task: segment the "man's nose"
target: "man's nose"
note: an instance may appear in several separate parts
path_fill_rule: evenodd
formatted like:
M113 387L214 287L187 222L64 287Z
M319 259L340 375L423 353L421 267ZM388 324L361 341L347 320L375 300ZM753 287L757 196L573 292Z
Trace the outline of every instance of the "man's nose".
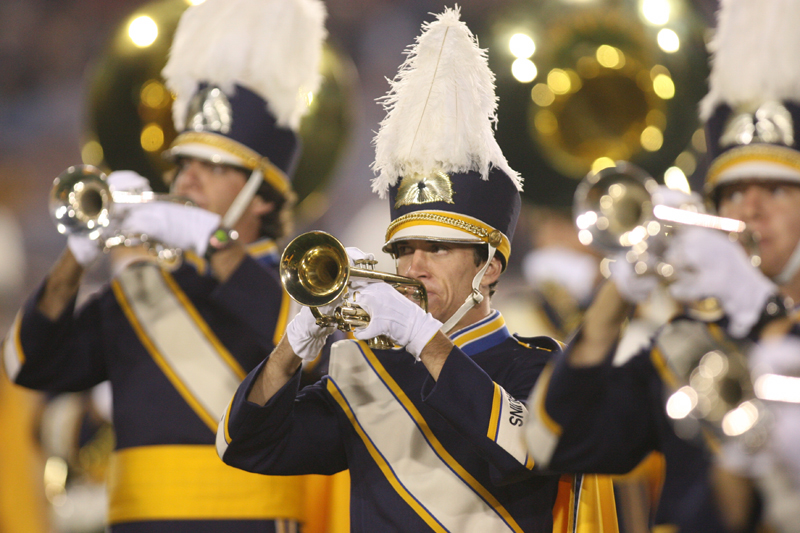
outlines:
M414 278L425 275L427 271L426 267L427 261L427 257L423 249L415 249L413 253L409 254L405 276Z
M742 213L742 218L751 219L762 214L764 207L764 202L769 193L765 188L754 185L752 185L743 190Z
M185 190L192 185L197 183L199 179L198 171L200 164L196 161L190 161L183 164L177 174L175 180L175 186L174 188L176 193L180 193L181 190Z

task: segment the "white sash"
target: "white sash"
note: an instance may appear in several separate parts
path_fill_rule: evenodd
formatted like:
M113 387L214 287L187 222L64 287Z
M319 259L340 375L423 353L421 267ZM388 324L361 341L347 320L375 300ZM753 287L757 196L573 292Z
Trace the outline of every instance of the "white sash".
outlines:
M523 531L496 499L455 460L432 433L421 415L382 366L366 344L352 341L340 341L332 346L329 391L345 411L373 457L399 495L436 531L475 532Z
M238 363L216 337L171 276L156 265L142 262L131 266L121 273L112 284L117 299L140 340L158 365L178 391L206 424L215 432L228 403L245 375Z

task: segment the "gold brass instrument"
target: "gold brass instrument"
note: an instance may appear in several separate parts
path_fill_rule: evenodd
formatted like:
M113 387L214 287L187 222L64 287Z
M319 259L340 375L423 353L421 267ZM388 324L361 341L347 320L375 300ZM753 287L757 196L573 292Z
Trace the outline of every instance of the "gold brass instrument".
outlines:
M350 260L341 242L330 234L320 231L311 231L300 235L290 242L283 252L280 263L280 274L282 283L288 294L301 305L310 307L318 325L322 327L336 326L340 330L349 332L356 328L368 325L370 318L367 312L349 299L350 279L355 277L384 281L396 289L417 302L427 312L427 295L425 287L420 281L403 276L372 270L376 260L357 260L354 266L350 266ZM386 349L394 346L390 339L381 336L367 341L371 348ZM331 315L323 315L318 308L332 303L343 296L342 304L336 307Z
M157 256L159 260L173 261L180 257L179 251L148 239L146 235L129 236L116 233L108 234L108 229L114 217L115 205L122 204L138 204L153 201L169 201L189 205L195 205L190 200L172 195L155 193L151 191L132 192L122 191L111 191L104 173L92 165L75 165L68 168L55 178L50 194L49 203L50 213L58 231L63 234L84 235L95 241L107 251L115 246L128 246L142 244Z
M613 254L627 250L627 260L634 264L637 274L644 274L651 270L666 280L673 274L673 268L660 258L667 243L665 239L675 227L680 225L699 226L725 231L733 235L742 234L746 229L745 224L738 220L701 213L695 204L686 204L678 208L657 204L652 197L658 189L658 183L642 169L628 162L618 161L615 165L587 175L575 191L573 210L580 240L583 244L595 247L606 254Z

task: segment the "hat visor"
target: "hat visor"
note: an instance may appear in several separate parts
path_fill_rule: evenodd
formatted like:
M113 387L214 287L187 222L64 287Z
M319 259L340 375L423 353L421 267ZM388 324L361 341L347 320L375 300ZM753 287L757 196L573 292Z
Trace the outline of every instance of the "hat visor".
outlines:
M722 186L743 181L784 181L800 183L800 152L788 147L765 144L754 144L735 148L717 157L712 163L707 173L706 190L710 193Z
M730 167L720 174L717 178L715 186L718 187L728 184L747 180L784 181L800 182L800 169L795 168L767 161L751 161Z
M175 146L164 152L164 157L173 162L182 157L194 158L216 164L227 165L245 168L250 168L245 160L219 148L213 147L206 144L196 143L186 143Z
M451 227L435 225L417 224L415 225L403 228L394 233L390 239L383 246L382 251L390 254L391 245L398 242L412 240L423 240L427 241L456 243L473 244L485 243L485 241L470 233Z

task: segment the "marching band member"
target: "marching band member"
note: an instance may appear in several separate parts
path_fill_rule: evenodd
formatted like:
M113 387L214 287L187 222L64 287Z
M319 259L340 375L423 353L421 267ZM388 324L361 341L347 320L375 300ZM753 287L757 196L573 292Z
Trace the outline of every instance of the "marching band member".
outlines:
M385 250L395 256L398 274L420 280L428 291L429 313L384 282L358 283L354 301L370 314L369 326L355 331L356 340L342 340L332 346L329 374L316 384L297 390L302 359L313 357L331 330L317 326L308 308L301 309L274 352L241 384L218 429L218 452L226 463L246 470L270 474L334 473L349 467L351 478L351 531L571 531L576 523L589 523L595 532L617 531L609 483L592 476L535 475L522 441L521 426L525 409L522 402L547 361L560 347L548 337L522 338L508 333L502 315L491 308L491 293L507 263L520 205L520 178L507 164L490 130L496 107L492 75L484 54L457 10L448 9L425 25L384 102L388 113L377 136L374 189L382 195L389 191L391 222L387 230ZM386 350L370 348L364 340L387 334L398 347Z
M674 298L687 304L711 297L717 300L723 316L715 322L705 323L688 316L673 320L654 337L651 345L622 367L612 367L608 358L633 304L643 301L659 282L654 276L638 276L624 258L616 260L611 279L592 304L574 341L555 364L549 381L540 383L532 394L535 416L529 427L529 447L534 457L551 468L622 472L652 449L662 450L667 458L667 485L670 479L670 464L695 470L694 482L673 493L685 495L681 500L661 502L664 509L677 506L684 511L670 523L681 531L751 531L758 511L755 499L714 506L714 498L726 499L734 486L732 478L716 486L724 490L715 494L709 481L723 472L713 470L709 448L700 436L684 441L676 435L689 427L681 418L666 416L664 387L671 392L680 385L668 362L695 349L701 354L722 345L746 354L748 344L773 328L782 334L794 326L789 318L792 299L800 298L800 154L797 143L796 122L799 118L796 24L800 24L800 12L795 3L777 0L757 4L739 0L723 0L717 30L711 45L714 55L709 94L700 106L711 161L705 181L705 197L720 215L743 221L758 245L759 269L744 249L719 231L701 227L678 227L669 241L663 258L676 269L668 290ZM721 454L723 467L731 455Z
M299 149L297 128L307 106L303 96L317 87L326 8L317 0L209 0L186 10L179 23L164 76L176 96L173 112L178 135L168 153L178 166L171 183L172 193L191 199L197 208L161 201L127 207L113 224L123 235L142 235L185 251L185 262L172 270L134 249L112 248L114 276L110 284L79 309L74 304L84 273L101 251L96 241L70 234L67 247L42 284L22 308L6 340L3 357L8 376L21 386L48 391L78 391L107 380L111 381L116 448L110 464L108 521L113 532L297 531L303 516L303 479L254 476L226 466L216 457L213 444L217 423L237 385L281 337L288 302L278 279L276 241L286 233L285 219L292 201L291 177ZM109 176L112 189L142 192L149 189L146 179L124 170Z

